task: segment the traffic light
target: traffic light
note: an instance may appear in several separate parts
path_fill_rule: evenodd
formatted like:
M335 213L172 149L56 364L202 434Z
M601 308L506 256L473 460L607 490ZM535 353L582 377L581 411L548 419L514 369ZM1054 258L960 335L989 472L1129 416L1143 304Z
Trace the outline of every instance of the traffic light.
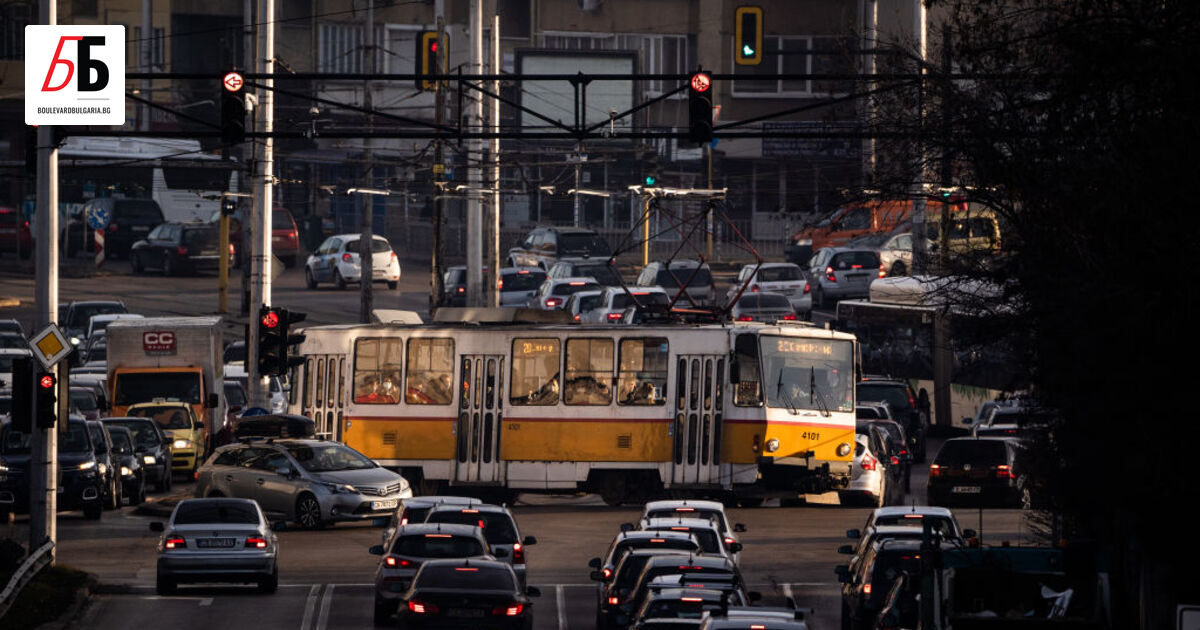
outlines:
M306 318L306 313L292 312L282 308L264 306L260 308L258 344L258 355L259 375L281 376L287 373L291 367L303 362L303 357L288 358L288 351L290 346L301 343L305 338L305 334L289 334L290 325L302 321Z
M15 357L12 363L12 374L11 378L12 388L11 426L15 430L27 433L32 432L33 404L33 376L34 360L30 357Z
M758 65L762 62L763 56L762 44L763 40L762 26L763 22L763 11L761 7L751 6L741 6L735 10L735 43L736 47L734 59L736 65Z
M436 88L436 81L428 79L429 75L439 74L442 68L441 60L443 51L439 51L438 31L422 31L416 41L417 45L416 55L417 65L417 76L415 83L418 90L431 91Z
M713 138L713 115L712 84L710 76L703 72L698 72L691 76L689 87L689 127L688 136L689 140L702 144L711 142Z
M221 103L221 126L222 142L226 144L237 144L245 141L245 124L246 114L244 93L240 90L233 92L222 88Z
M231 216L235 215L238 207L238 200L234 197L224 197L221 201L221 215Z
M58 413L57 391L58 381L54 373L46 371L38 371L35 376L34 383L36 406L36 426L42 428L51 428L55 426Z
M654 187L657 183L657 177L654 173L650 173L645 176L644 181L646 187Z

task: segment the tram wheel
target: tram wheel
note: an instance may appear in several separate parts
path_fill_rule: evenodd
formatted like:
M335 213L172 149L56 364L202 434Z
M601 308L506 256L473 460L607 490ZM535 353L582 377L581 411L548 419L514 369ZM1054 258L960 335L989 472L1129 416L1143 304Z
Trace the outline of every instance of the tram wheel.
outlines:
M610 506L620 506L626 498L627 494L627 485L625 477L622 473L606 473L600 489L600 494L603 501Z

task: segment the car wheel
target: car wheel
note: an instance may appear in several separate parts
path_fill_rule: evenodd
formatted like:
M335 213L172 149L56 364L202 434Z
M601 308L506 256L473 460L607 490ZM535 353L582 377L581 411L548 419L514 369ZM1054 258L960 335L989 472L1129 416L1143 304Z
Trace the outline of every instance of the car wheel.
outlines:
M131 505L139 505L145 502L146 498L146 485L144 479L138 482L137 491L131 498Z
M334 270L334 277L333 275L335 287L339 290L345 290L347 286L346 280L342 276L338 270Z
M174 275L174 271L173 267L172 260L169 254L164 254L162 264L162 271L163 275L168 277Z
M133 273L138 274L142 273L144 270L144 266L142 262L139 254L135 251L131 251L131 255L130 260Z
M101 501L97 500L87 505L83 509L83 513L86 519L91 520L100 520L103 512L103 506Z
M272 594L276 592L278 585L278 568L276 566L270 575L259 578L257 586L258 586L258 592L265 594Z
M317 288L317 282L314 277L310 268L306 267L305 272L305 284L307 289L312 290Z
M396 290L398 287L398 281L387 281L387 286L389 290Z
M305 529L318 529L322 526L321 517L321 510L320 505L314 496L306 493L302 495L297 501L296 510L296 521Z
M110 484L109 490L106 498L104 502L104 509L113 510L117 509L121 506L120 486L120 482L113 480Z
M821 308L825 308L825 303L824 296L819 284L812 290L812 309Z
M906 266L903 261L898 261L893 264L890 274L892 276L903 276L907 275L907 270Z
M376 596L374 603L374 610L373 621L375 626L383 626L390 625L391 617L395 612L397 607L396 603Z

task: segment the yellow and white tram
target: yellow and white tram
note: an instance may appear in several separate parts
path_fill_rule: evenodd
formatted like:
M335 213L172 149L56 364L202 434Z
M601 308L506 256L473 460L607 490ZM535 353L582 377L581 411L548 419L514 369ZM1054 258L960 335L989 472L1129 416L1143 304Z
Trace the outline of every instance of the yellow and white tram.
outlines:
M509 491L597 491L610 503L661 492L743 498L825 491L848 483L853 452L858 351L853 335L804 325L716 324L621 327L608 325L452 324L406 325L380 324L309 327L299 353L306 358L293 375L290 411L314 418L319 432L343 442L388 467L399 469L425 492L439 492L446 486L483 486Z

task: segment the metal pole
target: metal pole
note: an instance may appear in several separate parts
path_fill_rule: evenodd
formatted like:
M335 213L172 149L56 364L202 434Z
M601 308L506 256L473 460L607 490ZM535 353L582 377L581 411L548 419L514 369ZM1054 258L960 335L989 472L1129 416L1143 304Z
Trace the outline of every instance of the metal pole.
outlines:
M372 252L374 195L359 194L362 207L361 233L359 242L360 262L360 307L359 322L370 323L373 306L373 256ZM374 32L374 2L368 2L365 17L364 69L369 75L376 73L375 62L376 55ZM373 126L373 115L367 113L368 136L364 138L363 152L364 166L364 186L374 188L372 141L369 134ZM363 107L369 112L373 106L372 89L370 81L363 81Z
M574 190L576 191L573 196L573 225L579 228L582 224L582 202L581 197L578 191L581 189L581 180L582 148L581 144L577 143L575 154L574 183Z
M490 152L491 156L491 203L493 224L492 229L491 269L492 273L489 283L490 305L499 308L500 254L500 226L501 204L500 181L500 138L494 138L491 142ZM500 30L500 17L497 13L493 18L491 30L491 49L490 72L498 77L501 71ZM500 102L492 98L490 105L490 126L494 132L498 133L500 128ZM492 92L496 94L500 93L500 80L494 80L491 86Z
M218 309L219 314L226 314L228 310L229 260L229 230L230 224L229 217L222 208L219 219L218 272L218 296L219 300ZM224 199L222 199L222 207L224 204Z
M643 219L642 266L645 267L649 261L649 244L651 231L650 224L650 196L643 196Z
M266 138L255 144L257 156L255 161L254 194L251 223L253 227L251 258L251 292L249 338L247 345L248 398L254 405L265 407L269 405L269 392L264 378L258 371L258 328L256 320L260 305L271 305L271 231L273 203L273 139ZM260 52L254 62L260 73L274 74L274 44L275 0L260 0L258 39ZM258 90L258 106L255 117L258 129L268 133L273 132L273 78L263 81L266 89Z
M36 189L37 242L35 266L35 300L37 307L37 324L39 328L57 320L58 302L58 159L52 126L43 125L37 129L37 162ZM33 458L30 468L32 472L29 541L30 551L41 546L47 540L56 540L57 480L57 430L36 427L37 412L35 399L31 451ZM57 0L39 0L40 24L57 25Z
M482 141L478 139L471 139L468 145L468 162L469 182L467 228L467 305L477 307L483 305L482 284L482 238L483 234L482 199L480 195L481 173L479 162L482 152ZM482 40L483 18L482 0L471 0L470 13L471 71L477 74L482 74L483 58L483 44ZM468 118L468 126L478 128L483 122L483 103L479 94L472 95L471 112Z
M433 294L430 303L435 306L441 306L444 289L442 284L443 246L442 224L443 208L442 191L436 186L436 182L444 181L444 171L442 141L439 139L434 141L434 154L433 179L435 183L433 200L432 225L432 236L433 240L431 270ZM436 8L437 16L437 45L440 52L438 59L442 66L439 71L446 72L448 52L445 45L445 31L443 15L443 3L439 0ZM444 100L445 92L442 81L435 81L435 123L440 127L444 117Z
M914 19L913 28L919 60L918 74L922 76L917 85L918 95L916 116L918 128L914 149L913 180L911 188L911 195L913 199L912 225L914 256L914 274L923 274L928 272L928 255L925 237L926 230L925 165L925 150L923 134L924 119L923 90L923 78L927 58L926 45L926 13L924 0L913 0Z
M142 0L142 10L140 51L141 71L147 73L152 72L154 35L153 24L153 13L152 0ZM151 127L151 108L144 103L139 106L139 128L144 131L149 131ZM141 85L142 98L151 100L151 80L142 78Z
M706 255L708 260L712 260L713 256L713 208L711 204L705 203L706 225ZM712 176L713 172L713 157L712 152L713 148L711 142L705 145L707 161L707 188L711 190L713 186Z
M874 75L876 71L876 62L875 55L878 36L878 0L865 0L866 4L864 15L865 42L863 47L866 53L862 58L864 74ZM875 140L871 138L865 138L862 145L863 159L862 165L864 180L868 182L873 180L875 168ZM864 102L866 125L873 125L876 114L876 99L872 96L868 96ZM866 88L870 91L876 90L876 82L871 81Z

